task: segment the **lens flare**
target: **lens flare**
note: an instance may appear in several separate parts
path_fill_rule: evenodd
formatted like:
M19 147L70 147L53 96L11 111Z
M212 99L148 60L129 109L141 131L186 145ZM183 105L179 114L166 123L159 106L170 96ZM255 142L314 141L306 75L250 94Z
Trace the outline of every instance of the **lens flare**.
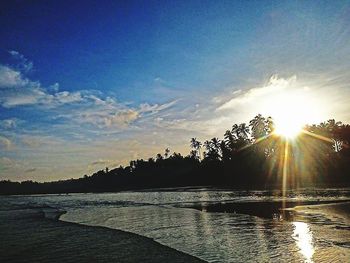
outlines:
M283 136L290 139L295 137L299 134L301 133L303 125L299 120L287 119L281 120L276 120L275 125L275 130L274 132L276 135Z
M291 139L299 135L306 124L312 122L319 120L322 108L308 90L301 87L295 87L292 89L280 88L280 91L275 94L272 94L268 100L264 104L264 112L273 118L275 129L274 134Z

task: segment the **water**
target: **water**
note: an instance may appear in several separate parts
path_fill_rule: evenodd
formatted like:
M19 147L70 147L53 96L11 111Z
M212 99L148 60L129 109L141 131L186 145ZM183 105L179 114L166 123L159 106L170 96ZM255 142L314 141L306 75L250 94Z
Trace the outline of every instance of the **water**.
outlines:
M131 232L152 238L160 243L211 262L350 262L350 221L347 213L339 213L335 209L343 211L339 205L329 206L314 206L297 210L294 219L290 221L258 217L246 214L209 212L193 209L193 205L213 203L248 202L261 202L282 200L291 201L319 201L350 200L350 189L305 189L288 193L284 199L279 191L240 191L209 189L183 189L179 188L165 191L131 192L95 194L82 194L3 197L3 202L40 206L46 205L60 208L68 211L60 220L90 225L95 225L118 229Z

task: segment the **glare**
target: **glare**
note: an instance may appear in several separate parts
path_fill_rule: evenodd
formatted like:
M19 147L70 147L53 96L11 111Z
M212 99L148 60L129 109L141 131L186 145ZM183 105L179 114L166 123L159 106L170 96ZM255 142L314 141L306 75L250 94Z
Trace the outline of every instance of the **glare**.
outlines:
M294 228L294 230L293 237L296 243L296 244L300 250L300 252L303 256L305 258L305 262L310 263L314 262L313 261L312 259L314 252L312 233L307 223L301 222L293 222Z
M303 124L298 122L297 120L285 119L286 120L275 121L275 129L274 133L277 135L284 136L288 138L293 138L297 136L301 131L303 126Z
M274 132L276 135L283 136L287 138L293 138L297 136L301 132L303 127L308 123L311 123L319 118L320 109L313 98L306 92L302 89L291 92L285 91L279 93L271 96L267 104L265 105L268 113L274 120L275 128Z

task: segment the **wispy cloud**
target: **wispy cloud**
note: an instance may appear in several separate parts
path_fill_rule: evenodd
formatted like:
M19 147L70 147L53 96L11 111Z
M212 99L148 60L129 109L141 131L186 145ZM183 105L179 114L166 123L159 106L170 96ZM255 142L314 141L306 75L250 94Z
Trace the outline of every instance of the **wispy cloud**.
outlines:
M287 79L283 78L279 78L275 75L269 79L268 83L260 87L254 87L250 89L244 91L240 90L233 92L233 97L218 107L217 108L218 111L227 110L231 110L240 109L247 106L247 104L254 103L262 98L270 96L274 96L278 93L294 85L296 81L296 76L293 76Z
M18 167L19 164L18 163L16 160L6 157L0 157L0 171L5 171L13 169L14 167Z
M115 125L123 127L126 126L137 119L139 117L139 113L137 111L130 109L123 111L117 113L113 115L108 116L103 118L104 124L108 127L110 127Z
M100 129L107 128L115 128L124 129L134 122L142 118L147 118L169 109L178 102L174 101L162 104L153 104L143 103L136 107L132 107L119 102L114 98L111 97L101 98L91 94L86 94L79 105L75 109L71 109L64 113L58 115L59 118L63 118L81 124L90 124Z
M105 160L101 159L94 161L89 164L93 166L102 164L103 165L107 164L111 162L111 160Z
M32 173L38 170L35 168L30 168L28 169L27 169L23 172L28 173Z
M3 165L12 165L14 162L15 161L7 157L1 157L0 159L0 163Z
M135 103L120 101L116 95L90 89L66 90L57 83L45 86L40 81L31 79L25 70L14 66L0 65L0 106L6 113L0 121L0 153L3 157L8 155L15 158L4 157L0 160L4 172L0 176L12 179L32 178L38 180L49 180L82 176L103 168L129 164L130 159L151 157L168 147L173 151L179 151L186 155L189 149L189 138L194 137L203 140L213 137L221 137L226 129L230 128L234 123L247 122L257 113L268 114L268 105L280 94L297 92L317 101L322 105L330 105L335 112L348 112L349 94L347 90L348 76L340 74L309 76L305 82L305 77L290 75L286 77L273 76L267 79L257 79L252 86L240 83L231 87L210 92L196 93L181 90L181 97L177 91L165 101L160 102L156 100ZM314 96L316 90L319 97Z
M116 98L99 94L91 90L80 90L72 92L66 91L59 91L59 84L55 83L47 88L44 88L39 81L33 81L25 77L24 73L10 68L6 66L1 66L4 70L0 74L0 85L5 88L1 92L0 104L6 108L15 108L21 106L29 106L39 108L51 114L53 119L62 118L76 123L93 125L99 128L125 128L135 121L143 117L148 117L169 109L177 103L177 99L163 104L157 104L141 103L139 106L131 107L125 104L117 102ZM14 51L12 55L16 55Z
M144 103L139 106L139 112L142 113L157 113L161 111L165 110L172 107L173 106L178 102L178 100L174 100L160 105L159 104L155 104L151 105L147 103Z
M33 148L38 147L43 144L42 139L37 137L29 136L23 136L21 140L22 144L28 147L32 147Z
M65 104L70 103L78 102L82 100L82 96L81 91L72 92L64 91L58 92L59 84L55 83L47 88L43 87L39 81L30 80L26 75L29 69L28 67L25 68L16 66L12 67L0 64L0 104L6 108L11 108L19 106L26 106L31 105L44 108L51 108L58 107ZM21 65L25 62L26 64L31 65L30 69L32 68L32 64L16 51L10 51L10 54L22 60Z
M10 179L35 178L39 180L43 178L64 178L71 173L75 176L93 172L100 168L109 167L114 167L127 164L131 158L147 158L163 151L163 145L175 145L177 141L168 131L176 129L169 128L155 138L155 130L159 128L153 124L156 118L175 119L175 108L180 103L178 99L170 100L164 103L151 103L145 102L136 104L131 102L120 102L116 97L93 90L78 90L72 91L62 90L58 82L45 87L37 80L32 80L23 66L16 66L1 65L0 78L0 107L12 114L18 113L21 119L13 117L0 120L0 127L3 133L0 137L0 154L4 155L9 152L20 159L26 160L26 162L20 162L15 159L3 159L3 170L16 175ZM11 51L11 55L18 60L28 61L18 53ZM174 149L183 149L181 145ZM19 148L21 151L12 151Z
M11 150L15 147L14 146L11 140L5 137L0 135L0 150L10 151Z
M8 51L8 52L17 63L16 63L18 68L22 71L27 72L31 71L33 68L33 62L29 60L22 54L17 51L13 50Z
M55 108L65 104L78 102L82 100L81 92L70 92L66 91L58 92L51 94L43 87L41 86L40 82L30 80L22 77L21 73L8 68L2 72L1 69L2 66L0 64L0 86L4 87L0 91L2 96L0 100L1 105L6 108L11 108L19 106L34 106L44 108Z
M6 119L0 120L0 127L5 129L7 130L16 129L19 125L24 123L24 121L17 118L9 118L11 119Z

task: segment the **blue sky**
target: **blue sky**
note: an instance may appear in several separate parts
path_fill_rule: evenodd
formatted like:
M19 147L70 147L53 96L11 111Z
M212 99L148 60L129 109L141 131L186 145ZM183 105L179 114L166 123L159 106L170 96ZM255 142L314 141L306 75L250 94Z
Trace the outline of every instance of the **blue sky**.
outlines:
M274 114L266 105L278 94L298 94L315 106L317 114L310 115L309 121L318 121L335 118L349 123L350 77L350 1L118 1L1 1L0 9L0 179L22 180L29 179L44 181L77 177L107 166L112 167L127 163L130 159L152 157L167 148L187 154L189 138L194 137L202 139L219 136L234 123L248 120L258 113Z

